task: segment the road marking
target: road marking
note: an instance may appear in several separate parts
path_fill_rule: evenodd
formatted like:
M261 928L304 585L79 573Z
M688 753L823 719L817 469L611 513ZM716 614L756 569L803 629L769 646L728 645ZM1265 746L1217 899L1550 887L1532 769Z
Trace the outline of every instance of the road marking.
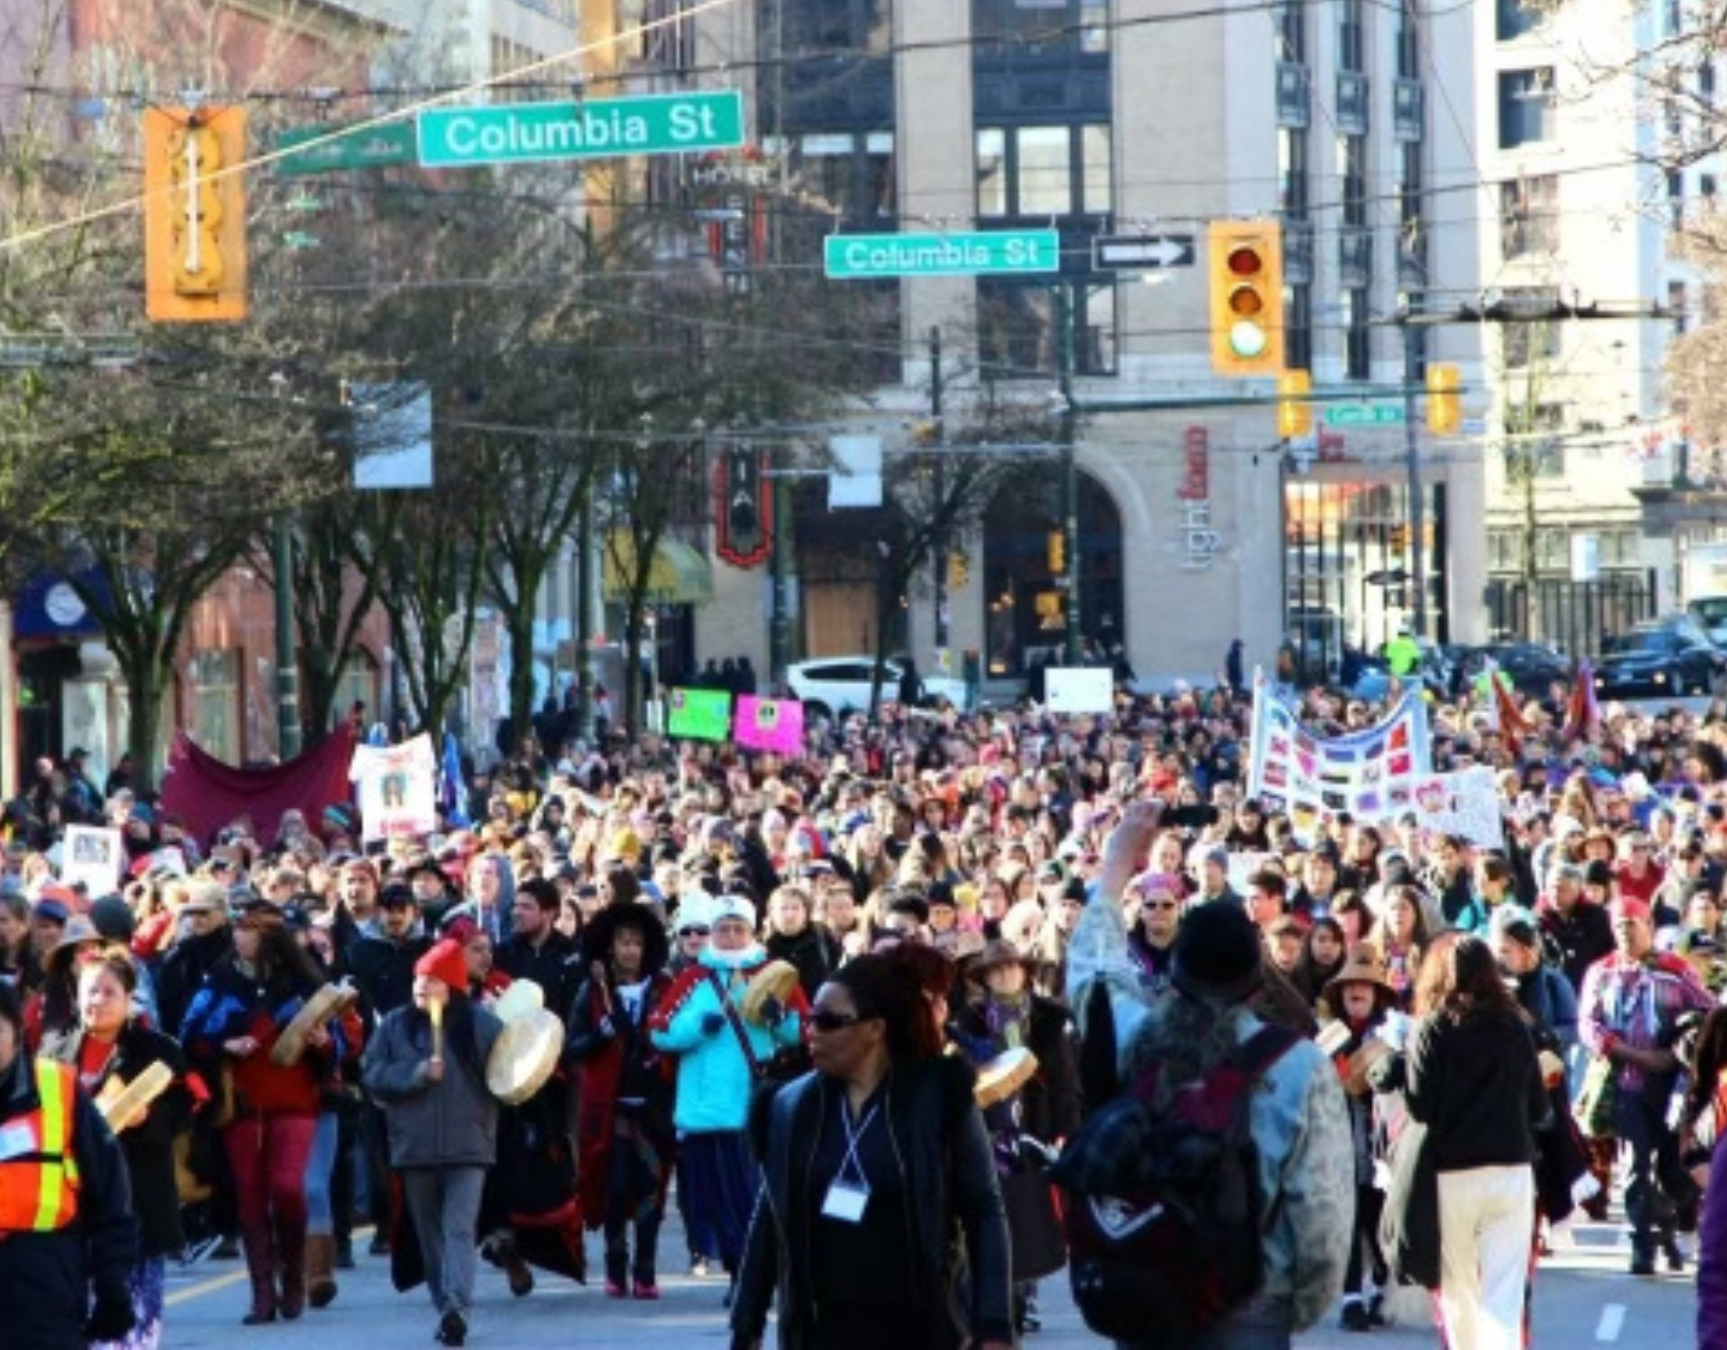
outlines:
M242 1269L223 1275L214 1277L167 1295L164 1301L166 1307L173 1307L196 1298L212 1293L237 1283L246 1278L247 1272Z
M1617 1341L1625 1318L1626 1306L1619 1304L1608 1304L1603 1307L1596 1331L1595 1341L1610 1343Z

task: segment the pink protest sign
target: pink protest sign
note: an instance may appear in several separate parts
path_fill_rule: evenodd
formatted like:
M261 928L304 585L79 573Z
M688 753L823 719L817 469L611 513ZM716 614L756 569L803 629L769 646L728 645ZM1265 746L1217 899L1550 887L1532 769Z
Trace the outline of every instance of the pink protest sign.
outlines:
M744 695L737 698L733 729L734 740L742 747L784 754L795 754L802 748L804 717L802 703L796 700L776 700Z

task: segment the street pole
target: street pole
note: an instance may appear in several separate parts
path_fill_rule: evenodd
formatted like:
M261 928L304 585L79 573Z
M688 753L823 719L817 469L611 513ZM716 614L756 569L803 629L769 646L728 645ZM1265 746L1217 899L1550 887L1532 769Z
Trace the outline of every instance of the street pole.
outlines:
M1080 660L1081 594L1079 557L1078 486L1075 446L1075 413L1073 397L1073 326L1069 294L1066 286L1058 283L1054 291L1058 346L1060 442L1061 452L1061 526L1063 534L1064 576L1059 580L1064 592L1064 661L1070 667L1078 666Z
M1417 329L1406 313L1403 327L1405 462L1410 530L1411 584L1414 590L1413 635L1419 637L1427 636L1427 584L1425 575L1424 508L1416 417L1417 413L1416 399Z
M791 550L792 525L789 519L789 494L787 480L778 473L771 478L772 508L770 660L773 680L783 682L790 659L790 619L789 566Z
M302 733L299 705L297 657L294 646L293 589L293 542L291 517L284 511L276 520L273 544L275 581L274 594L279 757L283 762L298 755L301 749Z
M945 452L946 437L943 416L943 379L941 334L939 326L932 326L930 331L931 401L935 455L933 476L935 508L938 513L945 512L946 471ZM949 639L947 580L947 540L945 530L940 530L932 541L935 618L935 644L938 664L946 672L945 659Z
M594 731L594 674L593 638L595 633L594 586L598 565L594 517L594 485L591 477L584 483L578 530L576 643L574 652L579 734L583 741L591 741Z

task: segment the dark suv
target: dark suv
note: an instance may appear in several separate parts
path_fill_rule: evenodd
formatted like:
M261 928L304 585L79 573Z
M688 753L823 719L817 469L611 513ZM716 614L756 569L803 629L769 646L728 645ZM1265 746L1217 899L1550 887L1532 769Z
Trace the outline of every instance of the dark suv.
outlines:
M1595 672L1595 685L1600 694L1610 697L1656 697L1711 693L1714 681L1727 669L1727 659L1688 616L1677 616L1636 624L1626 632L1607 641Z

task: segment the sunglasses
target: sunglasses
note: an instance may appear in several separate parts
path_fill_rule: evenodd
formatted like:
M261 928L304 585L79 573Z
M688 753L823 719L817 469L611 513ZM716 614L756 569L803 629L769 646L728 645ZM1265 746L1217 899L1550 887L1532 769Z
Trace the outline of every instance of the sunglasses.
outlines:
M1148 900L1141 903L1141 908L1152 910L1173 910L1179 908L1178 903L1172 900Z
M700 936L705 937L710 936L710 928L703 926L692 926L679 929L679 935L684 937L693 936Z
M812 1013L809 1020L814 1030L826 1033L832 1033L855 1025L862 1019L856 1014L848 1014L825 1010L819 1010Z

